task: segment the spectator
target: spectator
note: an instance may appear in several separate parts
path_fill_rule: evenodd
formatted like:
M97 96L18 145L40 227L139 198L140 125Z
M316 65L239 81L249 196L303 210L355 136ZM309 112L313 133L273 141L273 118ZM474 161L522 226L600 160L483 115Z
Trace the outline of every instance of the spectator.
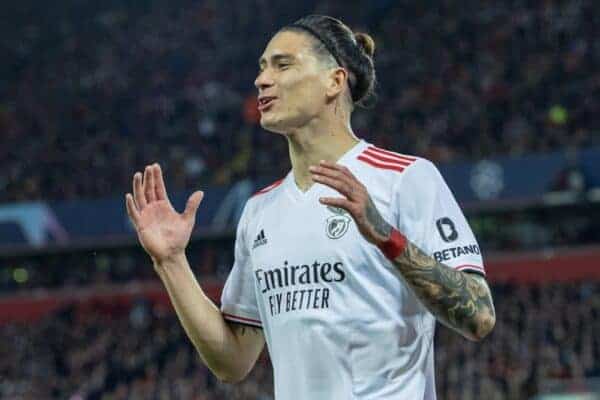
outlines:
M599 143L600 73L595 24L599 12L593 0L567 2L475 3L471 6L440 0L429 5L377 2L355 6L338 0L272 3L236 0L229 2L179 0L175 2L154 0L144 5L64 2L50 13L30 0L24 0L10 10L0 44L11 61L0 68L5 85L0 86L0 167L4 173L0 183L0 202L93 197L126 192L135 169L158 159L164 166L171 191L261 175L282 175L288 168L285 142L259 130L251 106L256 66L246 60L257 59L267 37L279 26L311 12L334 13L354 26L368 30L377 40L376 64L379 75L379 100L372 110L356 113L358 134L380 146L441 161L553 150L568 146L583 147ZM39 10L32 16L26 9Z
M249 378L239 385L228 385L218 382L201 362L174 315L156 307L146 308L148 315L147 323L139 324L138 315L140 302L131 311L117 307L73 307L33 324L11 324L0 327L0 342L14 344L0 348L0 398L134 399L167 399L171 398L211 400L222 399L267 400L273 397L272 371L266 355L258 361ZM504 300L497 304L497 327L486 341L476 344L468 342L442 327L438 327L436 343L437 387L439 398L448 400L481 399L525 399L539 392L550 379L566 379L583 386L583 379L600 374L600 314L600 284L595 282L526 286L507 284L493 286L494 294Z

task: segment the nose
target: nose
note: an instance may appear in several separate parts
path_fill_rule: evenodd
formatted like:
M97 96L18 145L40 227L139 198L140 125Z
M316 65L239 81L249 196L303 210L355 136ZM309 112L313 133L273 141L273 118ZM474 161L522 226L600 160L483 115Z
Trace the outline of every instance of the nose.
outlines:
M254 84L257 89L259 89L259 91L263 91L267 88L273 85L273 80L268 71L270 69L266 68L258 74L257 78L255 80Z

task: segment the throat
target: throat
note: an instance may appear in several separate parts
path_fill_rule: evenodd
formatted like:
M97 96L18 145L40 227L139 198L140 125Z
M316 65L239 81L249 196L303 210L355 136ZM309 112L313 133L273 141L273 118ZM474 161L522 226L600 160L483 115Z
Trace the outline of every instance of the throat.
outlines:
M298 189L302 192L307 192L315 183L309 170L309 166L318 166L321 159L334 163L337 162L359 142L352 132L343 132L338 134L326 134L304 137L297 135L292 135L288 136L288 142L294 180Z
M310 174L309 173L305 174L302 174L295 171L293 171L294 181L297 187L300 191L304 193L308 191L315 183L312 179Z

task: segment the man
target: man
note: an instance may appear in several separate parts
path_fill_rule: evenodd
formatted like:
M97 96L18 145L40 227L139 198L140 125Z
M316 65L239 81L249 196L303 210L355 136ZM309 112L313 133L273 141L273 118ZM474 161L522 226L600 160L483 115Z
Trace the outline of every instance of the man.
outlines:
M246 205L237 230L234 265L223 292L221 311L204 295L188 265L184 253L203 192L193 193L182 215L174 211L167 197L159 165L153 165L134 175L133 194L126 197L127 208L142 245L151 256L185 330L208 367L223 381L238 382L251 370L266 341L274 369L276 399L435 399L433 344L435 318L469 339L480 340L490 332L496 322L491 294L483 276L484 270L479 248L463 214L436 168L429 161L384 150L357 139L350 126L351 111L371 95L375 82L373 59L374 43L367 34L355 34L340 21L326 16L309 16L281 29L271 40L259 61L260 72L254 84L258 87L262 127L285 137L289 145L292 170L285 178L256 193Z

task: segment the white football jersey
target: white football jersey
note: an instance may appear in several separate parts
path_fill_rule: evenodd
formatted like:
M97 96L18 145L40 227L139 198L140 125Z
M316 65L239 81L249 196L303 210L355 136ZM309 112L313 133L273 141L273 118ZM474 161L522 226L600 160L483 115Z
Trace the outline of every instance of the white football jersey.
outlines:
M276 400L417 399L435 400L433 343L435 320L414 294L395 267L378 248L363 238L347 211L319 204L319 197L340 197L339 193L323 184L315 184L306 192L299 191L291 171L285 178L260 191L248 200L237 229L234 266L223 289L221 311L227 320L263 328L274 371L275 396ZM484 273L482 259L477 242L462 212L442 177L433 164L425 159L402 155L377 148L361 140L337 162L347 167L365 186L382 216L422 250L451 268Z

